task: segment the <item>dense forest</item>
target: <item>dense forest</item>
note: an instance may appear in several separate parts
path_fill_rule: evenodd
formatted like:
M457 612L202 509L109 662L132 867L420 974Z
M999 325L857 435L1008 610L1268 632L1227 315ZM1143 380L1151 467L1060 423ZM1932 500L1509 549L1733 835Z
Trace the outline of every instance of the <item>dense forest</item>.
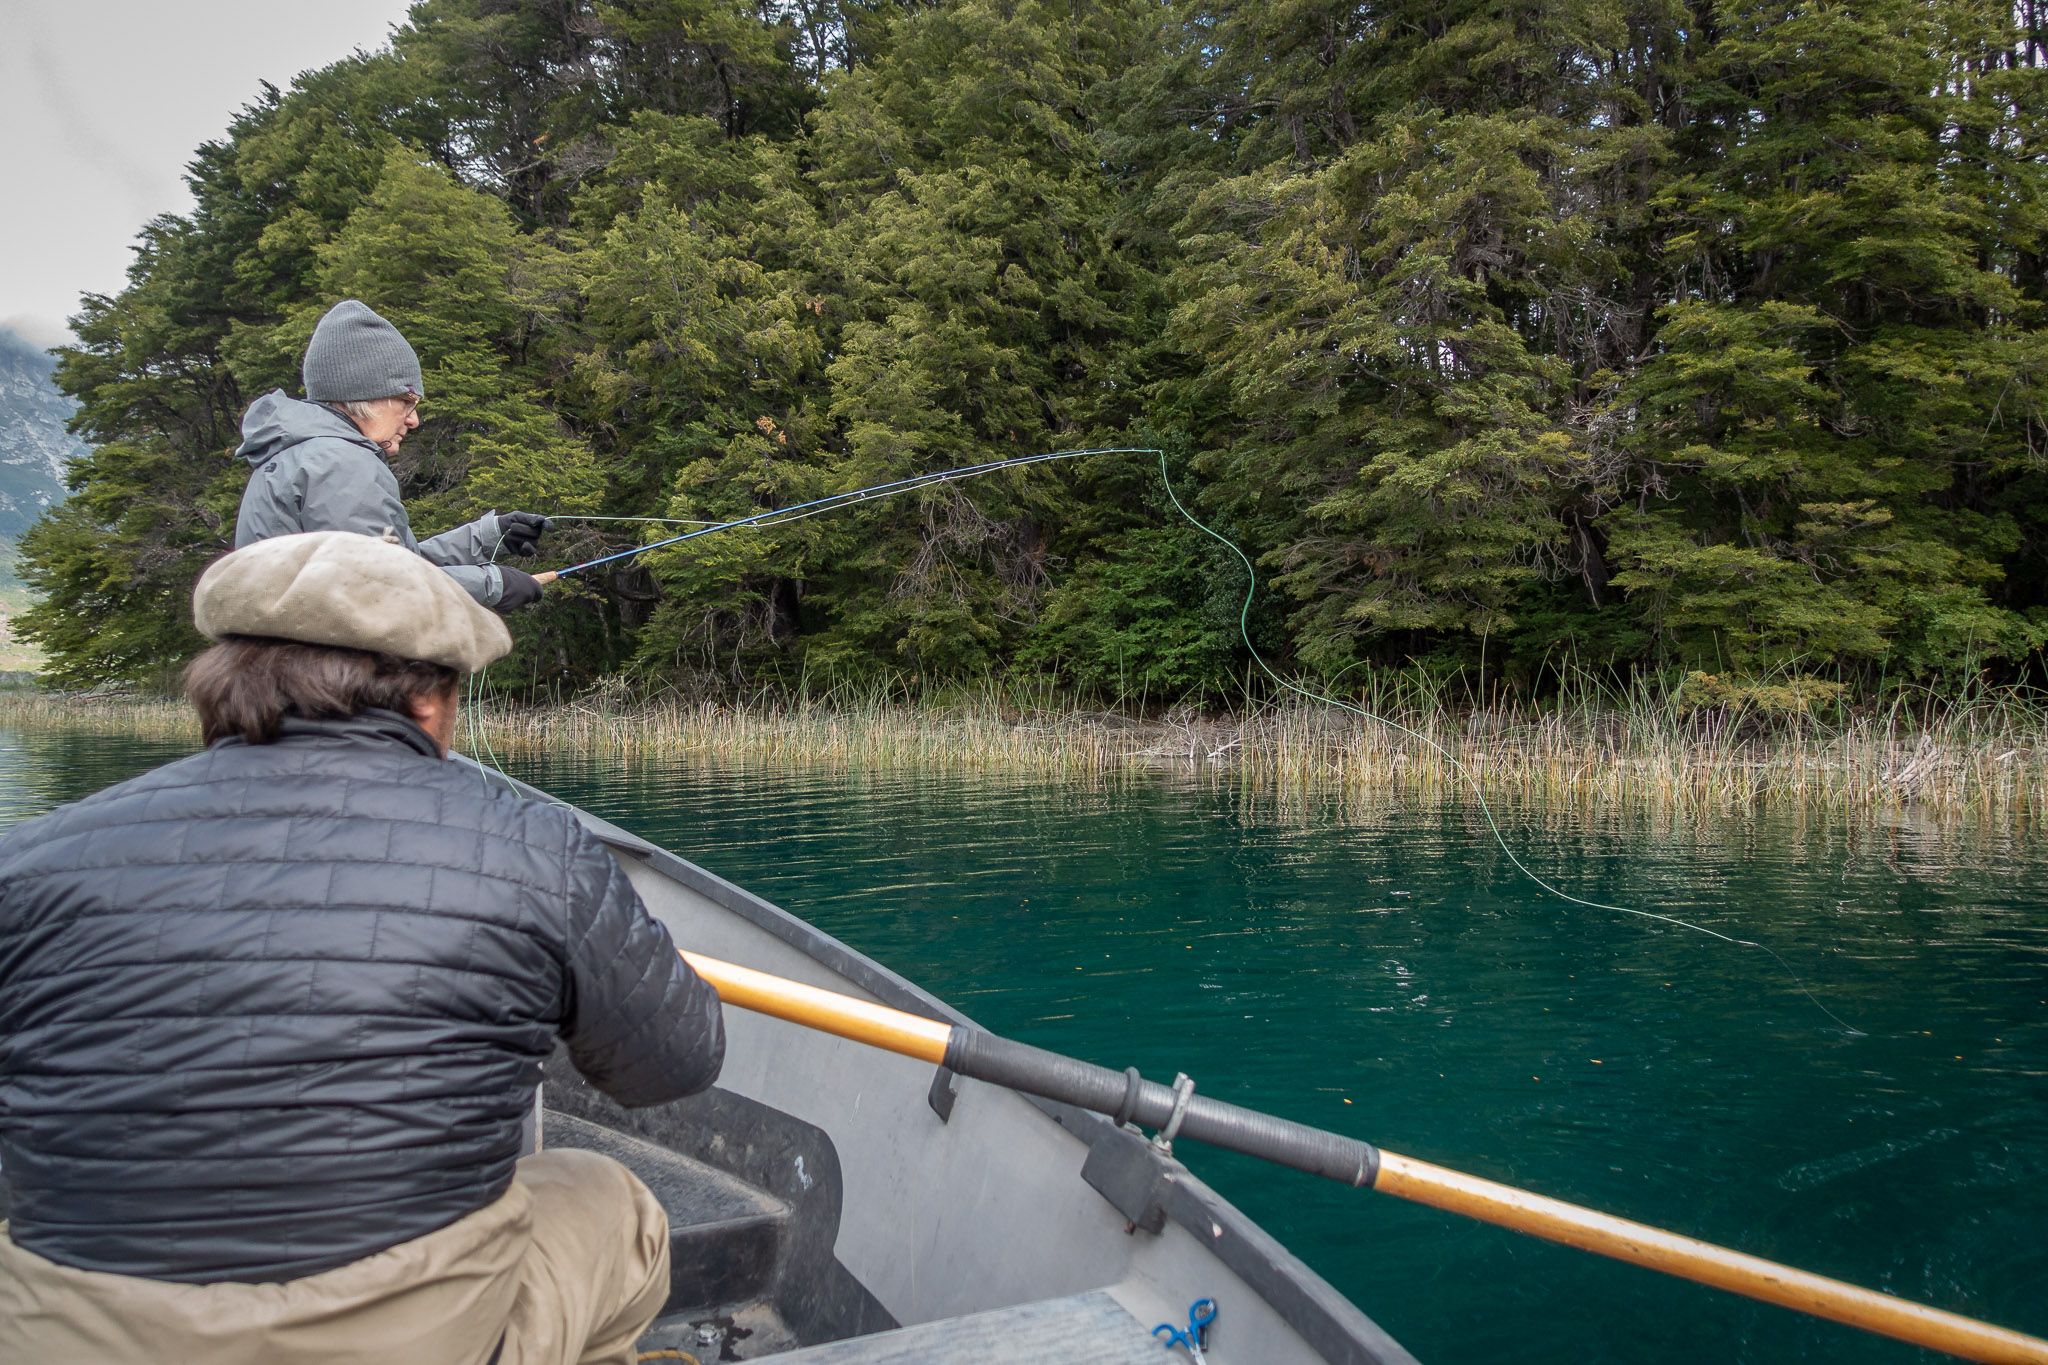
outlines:
M232 455L244 405L296 376L313 320L335 299L362 298L399 324L423 356L429 400L395 467L422 535L487 509L718 520L931 470L1078 446L1161 446L1181 497L1261 566L1249 632L1278 667L1347 686L1374 666L1472 667L1534 693L1559 669L1707 671L1722 679L1934 680L2030 667L2048 636L2048 9L2031 0L1303 0L423 0L391 42L266 92L190 164L195 211L149 225L123 293L86 299L58 375L95 450L74 467L71 497L26 536L23 572L45 596L26 622L60 683L160 678L195 651L186 598L200 568L229 547L246 467ZM1005 473L772 530L718 535L591 573L519 616L500 686L578 687L609 673L689 689L1029 673L1116 697L1227 696L1245 677L1242 566L1172 510L1151 455L1106 455ZM643 537L631 522L562 521L542 563L566 563Z

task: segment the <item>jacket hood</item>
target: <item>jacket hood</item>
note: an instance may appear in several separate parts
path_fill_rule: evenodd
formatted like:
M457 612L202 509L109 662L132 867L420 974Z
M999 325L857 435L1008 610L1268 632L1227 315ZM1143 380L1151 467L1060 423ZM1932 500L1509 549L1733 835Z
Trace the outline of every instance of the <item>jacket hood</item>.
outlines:
M292 398L280 388L257 398L246 411L241 424L243 442L236 452L254 468L295 445L314 438L335 438L350 441L381 457L381 452L344 414L319 403Z

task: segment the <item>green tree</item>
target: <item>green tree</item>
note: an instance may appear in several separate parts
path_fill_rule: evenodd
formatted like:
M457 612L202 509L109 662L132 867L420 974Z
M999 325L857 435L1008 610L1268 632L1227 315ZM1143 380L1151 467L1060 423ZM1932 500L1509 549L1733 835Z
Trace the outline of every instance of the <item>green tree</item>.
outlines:
M1616 579L1675 655L1760 668L1794 659L1879 660L1910 674L2036 647L2042 637L2021 611L2038 589L2013 597L2001 584L2033 516L2044 427L2039 253L2044 222L2040 70L2007 64L2015 40L2009 11L1995 5L1873 0L1856 6L1726 4L1716 11L1717 42L1698 60L1683 164L1656 202L1679 299L1663 310L1659 352L1629 384L1639 496L1607 519L1625 569Z
M537 238L519 233L503 201L458 183L445 168L402 148L389 153L380 181L332 242L319 249L321 293L281 327L295 356L321 313L339 298L358 298L376 308L406 336L420 355L427 395L422 426L397 462L402 486L420 491L411 510L428 525L465 519L490 508L541 508L568 513L595 510L603 484L589 448L546 407L542 390L550 380L549 320L574 288L563 254Z
M1090 92L1132 59L1142 8L1049 6L1025 0L970 0L897 18L884 56L835 80L816 122L814 179L832 215L824 277L837 338L830 366L830 414L843 444L827 485L844 489L1018 455L1111 442L1138 413L1129 358L1157 294L1144 267L1119 241ZM965 673L999 666L1030 624L1057 558L1085 545L1091 527L1057 472L1037 469L932 491L838 522L831 571L809 574L807 602L821 625L807 645L815 664L834 669L884 664L921 673Z
M188 591L206 562L229 548L246 467L232 456L240 413L250 393L227 358L248 328L268 328L306 292L317 265L312 248L336 228L375 177L379 156L340 133L372 119L393 85L389 61L350 61L310 79L288 97L272 89L238 117L227 140L202 147L187 176L197 205L190 218L160 217L144 230L126 289L116 297L88 296L74 324L81 344L65 353L56 380L82 404L74 425L98 447L72 470L74 496L23 538L22 575L42 595L19 627L46 650L46 677L70 685L165 676L201 643L189 626Z
M576 379L594 424L606 431L612 507L619 514L729 521L819 492L828 435L822 413L824 339L814 260L821 222L790 152L765 138L728 139L710 120L642 114L619 140L605 175L586 189L577 209L593 238L577 263L586 309ZM655 673L676 669L716 671L736 654L774 653L794 629L794 603L815 543L816 524L799 531L729 536L633 562L614 571L614 591L648 598L639 650L642 667Z
M1354 679L1373 661L1476 659L1528 680L1560 643L1617 668L1709 663L1751 673L1819 663L1913 678L2031 654L2048 634L2042 130L2048 50L2034 20L1987 0L1393 0L1381 4L994 0L754 5L725 0L424 0L386 53L352 57L262 97L193 162L194 214L151 224L124 292L88 302L61 374L98 449L75 473L76 497L30 534L22 569L46 596L25 623L67 682L164 673L191 651L182 595L227 538L245 471L230 453L249 396L294 381L306 334L335 298L361 296L408 331L428 365L428 421L396 466L422 531L510 505L575 517L724 521L891 479L1064 447L1166 445L1181 490L1263 566L1252 631L1280 665ZM1151 455L1101 455L671 548L577 577L523 624L515 676L583 679L610 668L748 680L851 673L955 676L1019 666L1149 696L1212 690L1239 676L1239 569L1165 502ZM552 545L577 560L653 537L644 523L567 521Z
M1436 639L1485 638L1513 628L1518 601L1560 580L1582 583L1586 610L1607 606L1598 519L1622 492L1612 385L1641 342L1650 301L1615 287L1641 266L1644 183L1664 155L1666 131L1648 120L1644 95L1673 24L1659 9L1485 3L1362 30L1337 10L1224 11L1209 21L1225 38L1206 52L1204 85L1230 93L1210 117L1232 133L1206 182L1161 183L1160 198L1185 202L1172 334L1196 364L1176 386L1194 423L1206 504L1255 547L1295 606L1289 634L1302 662L1333 674L1378 650ZM1289 93L1261 94L1288 72Z

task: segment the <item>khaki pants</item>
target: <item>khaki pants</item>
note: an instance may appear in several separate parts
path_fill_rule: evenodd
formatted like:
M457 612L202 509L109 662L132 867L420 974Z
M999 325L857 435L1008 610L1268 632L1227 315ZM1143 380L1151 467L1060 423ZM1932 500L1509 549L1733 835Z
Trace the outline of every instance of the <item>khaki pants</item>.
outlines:
M635 1343L666 1299L669 1276L668 1220L649 1190L623 1166L597 1154L564 1149L524 1158L507 1193L500 1200L440 1230L331 1271L279 1284L184 1284L86 1271L57 1264L14 1245L0 1223L0 1365L485 1365L503 1337L499 1365L633 1365Z

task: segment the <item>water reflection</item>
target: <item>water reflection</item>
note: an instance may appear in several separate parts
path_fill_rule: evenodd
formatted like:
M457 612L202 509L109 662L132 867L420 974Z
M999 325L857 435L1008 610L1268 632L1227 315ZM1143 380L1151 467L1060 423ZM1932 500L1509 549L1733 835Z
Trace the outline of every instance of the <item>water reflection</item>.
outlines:
M1074 789L976 777L591 764L559 757L527 763L522 775L691 855L923 981L997 1029L1106 1063L1198 1074L1205 1090L1490 1175L2039 1332L2048 1329L2048 1186L2048 1040L2042 845L1997 827L1806 817L1622 818L1568 808L1501 812L1519 857L1575 894L1671 915L1771 945L1861 1038L1835 1027L1766 953L1543 897L1506 861L1475 811L1353 796L1291 798L1159 781ZM1199 1167L1428 1360L1909 1360L1904 1348L1383 1200L1349 1199L1207 1152Z
M1765 953L1543 897L1507 862L1474 811L1367 795L1288 797L1159 779L1074 787L964 774L817 772L562 755L515 758L513 771L777 901L954 1001L992 1028L1112 1065L1195 1073L1205 1092L1356 1134L1419 1155L2043 1334L2048 1325L2048 938L2042 842L2000 827L1826 815L1645 818L1558 808L1502 811L1519 857L1575 894L1667 914L1771 945L1861 1038L1834 1026ZM1427 1361L1906 1361L1915 1355L1853 1333L1432 1213L1191 1148L1191 1162ZM82 737L11 739L0 750L0 821L82 793L176 750Z
M75 730L43 731L26 734L0 728L0 829L90 794L110 784L190 753L194 745L178 741L140 740L130 736L109 737Z

